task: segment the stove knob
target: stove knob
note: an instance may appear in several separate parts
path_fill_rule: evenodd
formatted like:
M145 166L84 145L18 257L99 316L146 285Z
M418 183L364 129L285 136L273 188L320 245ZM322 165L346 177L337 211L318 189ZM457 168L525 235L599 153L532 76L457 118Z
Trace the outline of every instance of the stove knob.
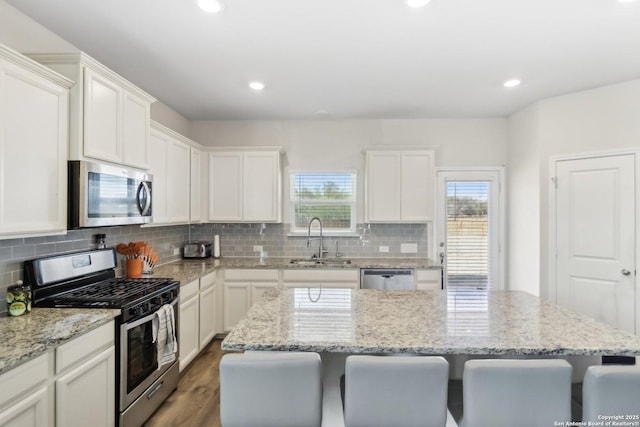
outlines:
M138 315L140 315L144 314L145 310L143 306L141 305L140 305L135 308L136 310L136 314Z
M136 310L136 308L134 307L129 309L129 315L134 316L136 316L137 315Z

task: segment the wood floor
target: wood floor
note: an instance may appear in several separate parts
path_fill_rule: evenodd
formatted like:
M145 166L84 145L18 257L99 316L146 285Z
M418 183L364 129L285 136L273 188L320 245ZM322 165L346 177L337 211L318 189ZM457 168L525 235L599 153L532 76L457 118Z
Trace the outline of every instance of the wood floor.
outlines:
M221 340L213 340L181 374L178 387L144 425L144 427L173 427L178 426L201 427L221 427L219 406L220 396L218 365L224 352L220 348Z

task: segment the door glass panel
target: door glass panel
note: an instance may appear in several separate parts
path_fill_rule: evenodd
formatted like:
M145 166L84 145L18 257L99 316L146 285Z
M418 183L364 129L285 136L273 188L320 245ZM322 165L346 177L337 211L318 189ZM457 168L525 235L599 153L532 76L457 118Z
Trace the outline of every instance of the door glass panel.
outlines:
M470 297L475 294L476 298L456 300L457 305L467 300L470 305L467 309L472 310L484 309L482 301L486 301L486 290L491 287L492 275L490 257L490 246L489 202L490 182L484 181L447 181L446 186L446 281L449 292ZM458 306L457 309L465 309Z

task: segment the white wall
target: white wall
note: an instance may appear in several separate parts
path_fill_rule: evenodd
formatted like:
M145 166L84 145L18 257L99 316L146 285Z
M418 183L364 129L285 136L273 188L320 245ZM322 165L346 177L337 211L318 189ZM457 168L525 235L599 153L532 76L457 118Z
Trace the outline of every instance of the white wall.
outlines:
M515 235L510 237L510 282L526 281L525 290L531 291L532 284L527 278L531 271L530 263L540 262L540 294L547 297L549 293L548 263L549 241L548 220L550 176L549 171L550 156L577 154L620 149L640 149L640 79L539 101L535 107L508 117L509 139L509 164L511 192L510 213L510 229ZM539 197L539 212L532 215L529 211L536 204L527 197L515 195L516 191L528 191L533 199ZM536 259L528 245L540 247L540 256ZM534 182L535 168L539 167L538 182ZM521 224L525 221L531 221L530 227L523 229ZM539 216L539 226L535 224L535 216ZM524 214L524 220L517 217Z
M288 172L298 170L332 171L341 170L357 170L359 174L358 192L359 204L357 222L364 222L364 184L363 180L364 164L363 150L367 147L382 146L436 146L436 166L484 166L505 165L507 158L506 119L493 119L420 119L392 120L244 121L192 121L190 133L192 139L206 146L282 146L286 154L283 195L285 199L283 217L285 223L289 222L289 191Z
M539 296L540 280L540 196L539 185L540 181L539 140L539 107L535 105L511 116L508 122L508 134L507 205L507 244L506 261L507 265L506 282L508 289L525 291Z

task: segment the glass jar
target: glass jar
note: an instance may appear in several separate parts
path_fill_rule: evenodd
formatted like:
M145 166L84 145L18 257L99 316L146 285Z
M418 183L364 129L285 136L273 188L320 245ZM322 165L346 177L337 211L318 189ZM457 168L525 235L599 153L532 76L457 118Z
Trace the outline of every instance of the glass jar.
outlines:
M31 311L31 300L32 294L30 285L26 285L19 279L14 286L10 286L7 290L7 295L6 299L7 303L7 312L9 316L19 316L25 314L29 314Z

